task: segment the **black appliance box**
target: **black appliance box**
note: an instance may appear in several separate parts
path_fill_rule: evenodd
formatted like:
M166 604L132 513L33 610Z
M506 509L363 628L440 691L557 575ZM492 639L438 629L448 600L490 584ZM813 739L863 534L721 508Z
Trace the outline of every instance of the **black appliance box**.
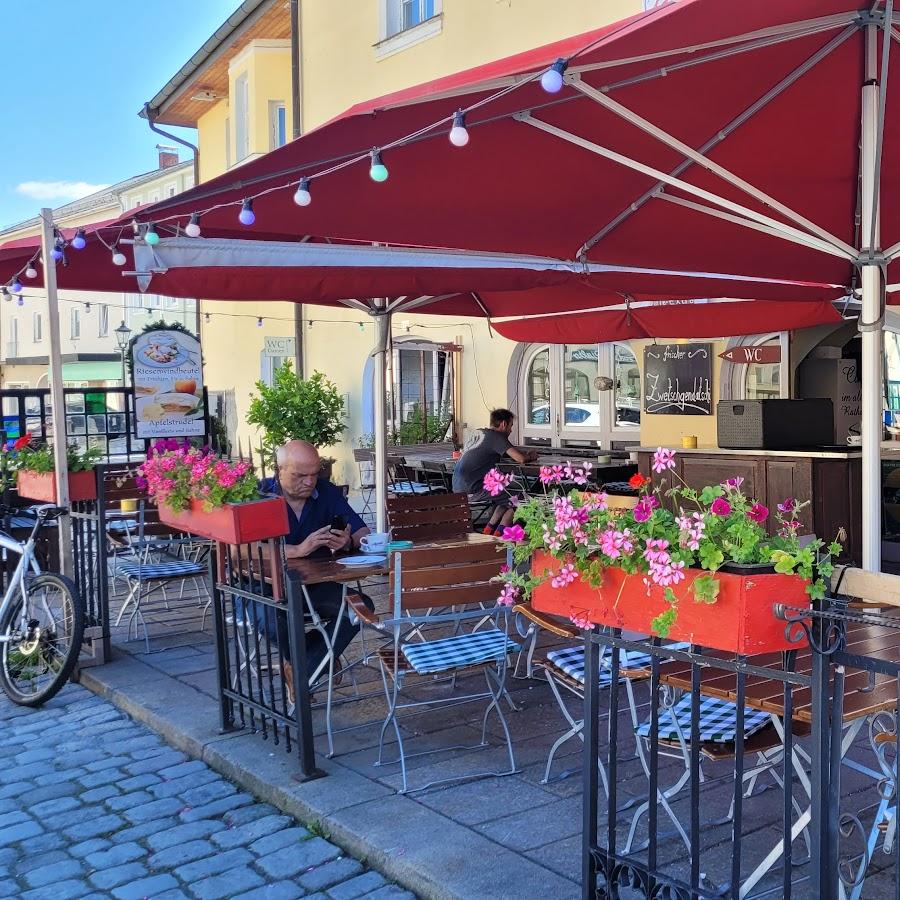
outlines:
M717 404L718 447L728 449L765 449L770 450L830 446L834 439L834 421L832 400L827 398L805 399L724 400Z

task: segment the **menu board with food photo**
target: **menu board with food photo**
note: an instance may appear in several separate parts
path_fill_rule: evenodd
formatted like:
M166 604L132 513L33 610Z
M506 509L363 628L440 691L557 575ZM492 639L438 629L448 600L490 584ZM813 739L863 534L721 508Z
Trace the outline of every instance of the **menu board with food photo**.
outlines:
M173 329L156 329L142 334L132 343L133 379L138 438L199 436L205 434L205 423L200 343L193 335Z

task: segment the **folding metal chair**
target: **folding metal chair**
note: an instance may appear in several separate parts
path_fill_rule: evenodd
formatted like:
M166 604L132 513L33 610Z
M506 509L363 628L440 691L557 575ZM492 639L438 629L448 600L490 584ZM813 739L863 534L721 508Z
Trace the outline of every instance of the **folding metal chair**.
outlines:
M385 733L392 725L396 734L402 778L401 794L408 791L406 764L407 755L398 715L401 710L486 700L481 743L470 747L448 747L443 749L479 749L487 747L487 722L492 710L498 716L505 735L510 767L506 770L471 773L462 779L513 774L516 767L510 732L500 702L504 692L508 655L519 648L507 635L507 608L494 604L494 625L491 629L447 634L464 622L484 618L485 611L481 604L497 599L496 578L510 554L499 555L493 543L397 552L391 559L390 585L393 598L392 616L385 621L370 613L364 624L392 634L392 645L378 651L388 711L379 736L379 765L383 765ZM407 679L417 675L433 683L434 677L481 671L485 675L487 690L463 695L452 694L420 700L404 700ZM426 639L415 642L409 640L408 627L413 624ZM413 790L423 790L438 784L461 780L457 777L430 782ZM454 609L450 612L432 613L431 608Z

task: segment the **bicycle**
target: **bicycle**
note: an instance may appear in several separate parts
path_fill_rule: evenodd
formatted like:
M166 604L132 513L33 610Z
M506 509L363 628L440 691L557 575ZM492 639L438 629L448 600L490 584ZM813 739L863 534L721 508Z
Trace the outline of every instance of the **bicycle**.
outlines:
M34 525L28 538L23 544L0 529L0 547L7 558L10 552L21 557L10 576L0 607L0 685L10 700L19 705L37 707L52 698L67 681L77 662L83 637L84 616L77 588L70 579L60 574L42 571L34 555L37 534L46 523L67 514L67 509L45 505L29 509L0 508L3 515L34 516Z

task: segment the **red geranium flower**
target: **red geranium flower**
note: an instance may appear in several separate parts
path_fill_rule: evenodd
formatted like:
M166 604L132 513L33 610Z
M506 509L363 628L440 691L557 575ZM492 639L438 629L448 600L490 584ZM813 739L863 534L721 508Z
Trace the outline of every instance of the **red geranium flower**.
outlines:
M634 473L629 480L628 483L632 488L639 489L651 481L650 479L638 473Z
M31 434L26 434L17 439L14 444L14 449L19 450L23 449L28 446L31 440Z

